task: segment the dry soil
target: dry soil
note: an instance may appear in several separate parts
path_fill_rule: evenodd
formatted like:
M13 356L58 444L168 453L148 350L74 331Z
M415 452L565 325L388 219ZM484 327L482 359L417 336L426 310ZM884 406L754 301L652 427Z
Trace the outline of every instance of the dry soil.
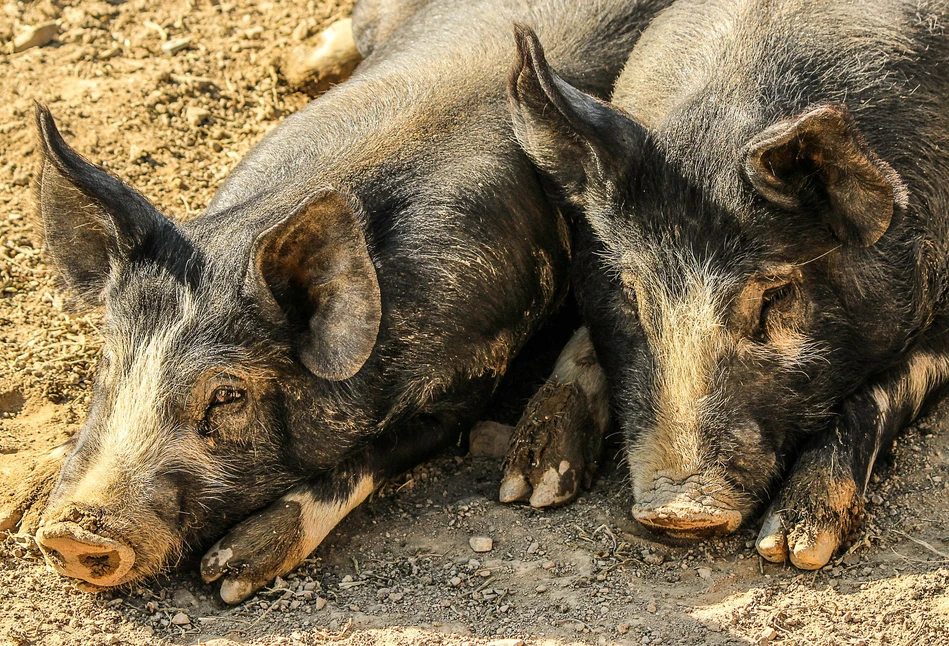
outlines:
M867 515L844 554L820 572L804 572L763 562L755 554L751 528L725 540L680 546L658 543L631 522L623 465L610 462L593 489L568 508L544 512L496 503L499 462L449 454L397 479L349 517L298 571L235 608L225 607L188 562L168 576L128 590L94 596L72 589L15 537L0 543L0 644L214 644L484 644L503 637L538 644L949 644L949 407L939 406L905 433L873 481ZM200 212L230 168L267 131L310 99L289 89L279 76L279 57L349 11L350 0L279 2L236 0L113 1L46 0L2 4L0 42L5 45L26 26L57 21L57 34L51 43L16 54L0 53L0 499L30 468L35 457L77 431L89 398L89 384L99 345L95 313L69 314L41 254L33 225L30 183L37 154L31 122L31 102L39 98L54 111L68 140L84 154L133 184L170 215L184 219ZM471 536L491 536L494 549L477 555L468 546Z

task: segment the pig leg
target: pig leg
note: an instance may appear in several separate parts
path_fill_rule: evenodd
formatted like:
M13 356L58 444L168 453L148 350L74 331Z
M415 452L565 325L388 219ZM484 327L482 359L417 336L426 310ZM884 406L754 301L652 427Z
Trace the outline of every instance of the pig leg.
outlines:
M201 562L201 576L208 584L224 576L220 590L221 599L231 605L244 600L276 577L284 575L296 568L323 540L333 528L353 509L365 500L381 482L366 465L353 464L348 467L338 468L326 475L294 488L269 507L240 523L206 553Z
M206 553L201 562L201 576L208 583L223 578L220 597L228 604L240 603L270 581L295 569L324 539L339 522L383 483L458 441L461 431L474 423L473 415L449 413L414 418L402 424L397 431L386 434L344 463L292 489L269 507L240 523ZM460 406L467 411L478 412L480 405ZM491 391L490 384L482 393L485 401Z
M890 445L900 430L917 416L928 395L949 382L949 353L919 349L899 366L885 373L844 402L836 429L815 439L799 457L788 480L782 487L767 513L757 541L757 549L764 558L774 562L790 561L799 568L812 570L824 566L858 523L863 511L863 500L876 457Z
M0 506L0 532L11 532L16 531L20 534L34 536L39 526L40 518L66 457L72 452L75 442L72 439L54 449L37 462L29 476L18 486Z
M578 495L581 484L588 487L598 466L605 432L609 423L608 393L605 376L596 359L588 330L584 327L577 331L561 353L550 379L531 399L513 434L508 454L504 464L500 495L501 502L529 501L533 507L559 506L571 502Z

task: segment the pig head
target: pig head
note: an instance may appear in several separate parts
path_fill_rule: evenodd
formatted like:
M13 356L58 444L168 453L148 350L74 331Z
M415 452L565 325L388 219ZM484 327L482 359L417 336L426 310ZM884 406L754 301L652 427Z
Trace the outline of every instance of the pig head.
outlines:
M360 438L360 429L372 428L355 405L346 417L330 409L320 395L347 380L354 382L372 354L382 314L379 286L353 203L330 189L290 208L274 225L227 233L232 247L207 251L206 236L170 221L135 190L81 158L63 141L48 110L35 108L43 158L36 190L48 254L70 292L85 305L102 309L104 344L87 423L72 443L35 538L50 563L63 574L96 586L112 586L144 577L177 560L186 547L202 544L315 471L336 463ZM298 452L292 430L302 428L319 451Z
M873 374L893 362L926 319L919 302L919 274L904 251L886 254L874 248L907 205L907 192L898 174L870 148L847 109L838 105L817 106L785 119L745 123L736 163L727 158L701 166L701 178L681 160L690 158L685 144L673 154L659 137L622 110L581 93L558 77L546 64L539 41L527 30L518 32L520 57L510 77L511 107L518 139L542 170L554 195L576 219L579 239L573 279L612 394L612 411L624 434L635 499L633 514L645 526L672 536L690 537L732 532L765 502L806 439L833 427L840 402ZM869 474L844 469L826 499L857 507L855 493ZM695 124L663 127L701 128L708 115L694 114ZM714 192L728 175L731 192Z

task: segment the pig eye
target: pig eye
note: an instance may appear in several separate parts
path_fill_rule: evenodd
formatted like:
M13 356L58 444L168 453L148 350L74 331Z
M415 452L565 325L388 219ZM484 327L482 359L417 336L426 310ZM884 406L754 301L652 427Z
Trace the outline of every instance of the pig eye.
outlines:
M243 402L246 396L245 392L238 389L227 387L219 387L213 393L209 402L208 407L209 412L214 408Z
M762 296L761 307L759 319L759 329L763 332L765 331L769 318L785 309L793 294L794 288L792 283L788 282L769 289L765 290Z
M238 413L242 410L247 399L246 391L232 387L225 386L216 388L209 399L205 413L201 431L203 435L210 435L216 431L220 424L233 414Z

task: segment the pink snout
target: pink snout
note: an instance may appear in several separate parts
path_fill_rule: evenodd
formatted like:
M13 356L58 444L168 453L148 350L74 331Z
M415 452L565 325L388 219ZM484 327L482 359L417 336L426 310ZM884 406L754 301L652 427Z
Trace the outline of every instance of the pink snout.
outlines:
M64 576L82 580L97 586L108 587L120 584L134 565L135 553L133 549L124 543L92 533L74 522L65 521L52 524L38 529L36 540L48 563Z

